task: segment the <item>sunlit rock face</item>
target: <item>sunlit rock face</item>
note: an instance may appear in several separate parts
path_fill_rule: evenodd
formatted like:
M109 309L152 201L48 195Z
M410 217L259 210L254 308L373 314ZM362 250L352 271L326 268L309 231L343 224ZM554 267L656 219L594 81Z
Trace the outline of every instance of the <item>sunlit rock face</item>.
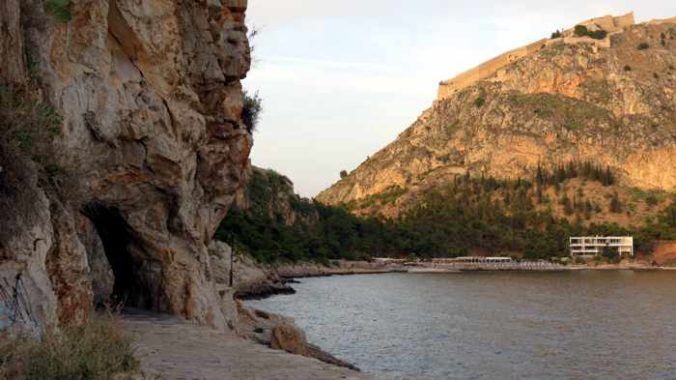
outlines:
M564 37L543 42L488 74L481 71L479 81L463 73L462 89L456 91L444 90L439 99L393 142L372 156L346 177L318 195L318 200L328 204L336 204L364 198L396 187L410 189L434 187L446 183L458 175L488 175L504 179L531 178L537 166L550 167L571 161L591 161L614 170L623 186L672 191L676 190L676 102L674 95L676 76L676 20L672 19L633 25L628 18L599 44L582 39L568 40ZM442 82L442 87L450 87L448 83Z
M252 138L242 121L243 94L240 80L246 76L250 65L250 51L245 23L246 0L199 1L161 0L74 0L69 9L70 21L60 20L44 10L38 0L10 1L2 5L22 20L11 24L11 40L2 36L2 58L10 59L22 50L30 53L29 71L20 54L18 69L2 70L2 83L23 83L32 76L46 103L51 104L64 120L54 139L56 154L50 159L68 176L67 196L52 195L34 181L32 186L42 204L37 221L27 221L19 233L0 246L8 264L30 268L23 273L35 285L33 293L50 300L40 318L48 322L85 319L93 299L92 281L99 294L112 286L113 298L130 306L172 313L200 322L223 328L235 313L220 300L223 285L213 282L207 246L236 194L245 183Z

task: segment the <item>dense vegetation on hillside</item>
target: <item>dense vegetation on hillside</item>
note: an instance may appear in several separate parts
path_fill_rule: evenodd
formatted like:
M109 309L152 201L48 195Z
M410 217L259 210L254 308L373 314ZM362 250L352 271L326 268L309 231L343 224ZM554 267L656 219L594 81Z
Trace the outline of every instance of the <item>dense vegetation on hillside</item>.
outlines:
M676 239L676 203L672 202L670 207L656 220L647 221L643 227L631 230L612 223L604 224L584 223L593 212L618 212L617 208L621 208L616 197L610 199L607 206L594 204L580 196L571 200L565 194L557 201L563 203L569 218L556 218L549 207L553 201L543 194L548 180L543 179L534 183L522 180L510 181L500 181L493 179L476 179L464 177L439 190L426 194L419 204L404 214L399 223L410 234L408 250L422 256L452 256L463 255L476 251L487 253L505 253L522 254L528 258L544 258L567 255L567 237L577 235L633 235L636 239L636 250L647 252L655 239ZM560 182L553 182L553 186L558 186ZM560 176L562 182L566 176Z
M560 199L550 199L546 190L552 188L556 190L569 179L576 178L598 182L605 186L614 185L615 177L609 169L597 167L589 163L571 163L559 167L551 172L538 168L532 180L499 180L489 177L476 178L461 176L445 186L427 193L396 220L373 217L361 218L350 213L347 207L329 207L295 195L289 180L273 171L254 171L246 194L250 204L247 210L235 205L218 230L217 237L247 251L263 262L308 260L321 261L340 258L353 259L383 256L451 257L476 253L521 255L533 259L567 255L567 237L574 235L633 235L636 239L636 249L646 253L655 239L676 239L676 202L671 199L671 205L656 218L646 221L643 227L631 230L615 224L585 223L592 213L620 212L623 206L617 197L610 198L607 204L598 205L578 193L569 198L562 190ZM404 189L396 189L385 194L367 198L364 203L390 202L404 193ZM558 218L550 211L553 201L563 205L568 218Z
M295 261L324 261L337 258L356 259L365 258L371 255L390 254L397 252L384 238L391 235L388 223L375 218L359 219L344 208L329 207L294 194L291 181L274 171L254 169L248 185L246 195L248 206L234 205L218 230L215 237L248 252L262 262L272 262L280 260Z

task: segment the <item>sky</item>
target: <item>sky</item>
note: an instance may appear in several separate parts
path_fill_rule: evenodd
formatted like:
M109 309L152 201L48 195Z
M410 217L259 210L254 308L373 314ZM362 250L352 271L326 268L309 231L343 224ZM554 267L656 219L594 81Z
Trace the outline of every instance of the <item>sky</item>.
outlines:
M294 182L297 193L310 198L338 180L341 169L351 171L367 158L392 141L413 122L434 100L439 82L473 67L503 52L548 36L555 30L572 27L576 22L608 14L619 15L634 10L637 22L676 16L676 2L668 0L625 1L621 0L514 1L494 0L455 1L440 0L248 0L247 25L258 32L252 40L254 62L243 87L250 93L258 92L263 102L263 110L254 139L252 164L273 169L289 177Z

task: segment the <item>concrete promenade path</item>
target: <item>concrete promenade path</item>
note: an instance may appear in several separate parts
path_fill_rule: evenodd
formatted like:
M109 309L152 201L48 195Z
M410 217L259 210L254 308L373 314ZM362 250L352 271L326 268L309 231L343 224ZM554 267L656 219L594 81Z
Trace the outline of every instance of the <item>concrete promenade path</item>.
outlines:
M336 379L363 380L372 378L362 373L326 364L315 359L294 355L267 347L238 337L231 333L221 333L207 327L190 324L170 316L153 314L142 312L134 312L121 315L120 324L124 332L133 338L144 373L161 379L182 380L322 380Z

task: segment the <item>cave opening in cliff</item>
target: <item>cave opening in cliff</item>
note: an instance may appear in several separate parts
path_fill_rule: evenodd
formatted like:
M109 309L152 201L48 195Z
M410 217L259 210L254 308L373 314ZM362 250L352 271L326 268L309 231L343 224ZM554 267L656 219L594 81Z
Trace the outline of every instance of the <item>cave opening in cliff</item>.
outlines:
M148 269L153 267L142 257L138 253L134 254L134 246L137 242L130 227L118 209L114 207L109 207L96 203L90 203L84 209L84 213L93 223L102 243L105 256L113 272L114 280L111 293L108 298L108 302L114 307L124 306L152 310L159 310L157 296L157 286L153 286L155 276L149 275Z

